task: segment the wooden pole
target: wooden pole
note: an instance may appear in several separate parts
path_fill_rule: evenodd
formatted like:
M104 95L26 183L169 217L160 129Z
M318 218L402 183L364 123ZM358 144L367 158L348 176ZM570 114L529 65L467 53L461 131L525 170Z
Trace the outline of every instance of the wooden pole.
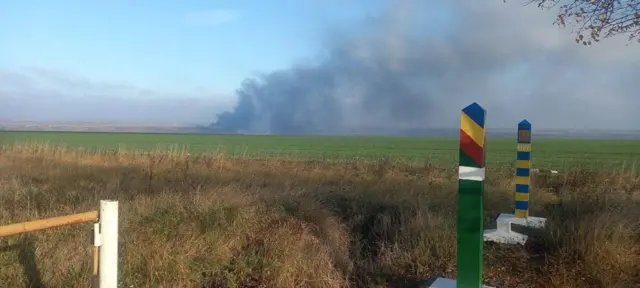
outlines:
M30 232L48 229L67 225L95 221L98 219L98 211L91 211L77 214L63 216L44 219L1 226L0 227L0 237L15 235Z
M457 279L456 284L458 288L475 288L482 287L483 251L484 184L485 174L485 142L486 138L485 125L486 111L481 106L474 102L462 110L461 118L459 162L459 179L457 233Z
M100 229L100 223L94 223L94 236L93 240L92 263L92 269L93 267L92 276L92 280L91 287L95 288L99 288L99 249L101 240Z

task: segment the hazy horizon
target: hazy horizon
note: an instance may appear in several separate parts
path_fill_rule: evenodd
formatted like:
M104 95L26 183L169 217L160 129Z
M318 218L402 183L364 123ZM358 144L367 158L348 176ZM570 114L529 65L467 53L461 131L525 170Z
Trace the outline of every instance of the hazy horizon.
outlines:
M640 73L640 46L619 35L587 48L574 42L571 27L561 28L551 25L558 10L542 10L510 0L481 3L472 0L423 2L406 0L354 2L275 1L282 6L262 3L222 1L215 4L199 1L177 3L129 2L78 3L64 0L44 3L32 1L0 3L0 37L6 42L0 48L0 118L15 121L125 123L152 125L210 125L226 132L241 131L283 133L301 133L317 131L384 131L457 127L460 109L474 101L487 108L487 127L509 129L525 117L538 129L574 129L627 131L637 129L639 100L635 81Z

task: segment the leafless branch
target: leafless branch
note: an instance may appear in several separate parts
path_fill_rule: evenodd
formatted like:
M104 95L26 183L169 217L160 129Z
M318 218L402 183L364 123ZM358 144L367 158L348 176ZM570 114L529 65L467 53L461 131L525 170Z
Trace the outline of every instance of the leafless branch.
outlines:
M526 0L524 5L530 5L534 4L539 8L548 10L555 7L559 9L557 17L553 24L565 28L568 22L573 21L574 33L577 34L576 38L576 42L585 45L591 45L593 40L595 42L620 34L628 34L630 41L635 40L640 44L640 0Z

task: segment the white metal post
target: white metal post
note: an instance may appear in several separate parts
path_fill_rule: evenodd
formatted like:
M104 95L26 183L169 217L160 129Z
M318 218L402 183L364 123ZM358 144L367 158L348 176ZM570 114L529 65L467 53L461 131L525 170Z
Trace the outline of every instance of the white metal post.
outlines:
M118 202L116 201L101 200L100 205L100 212L99 216L100 226L100 239L101 237L99 253L99 288L117 288L118 278Z

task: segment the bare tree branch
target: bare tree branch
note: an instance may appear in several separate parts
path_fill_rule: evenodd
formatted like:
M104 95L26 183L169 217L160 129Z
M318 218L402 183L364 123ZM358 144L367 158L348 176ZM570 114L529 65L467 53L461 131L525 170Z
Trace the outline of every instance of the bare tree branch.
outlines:
M585 45L591 45L593 40L595 42L620 34L629 34L629 41L635 40L640 44L640 0L526 0L525 5L535 4L542 9L550 9L556 7L560 10L554 24L565 28L568 22L573 21L574 31L576 35L576 42Z

